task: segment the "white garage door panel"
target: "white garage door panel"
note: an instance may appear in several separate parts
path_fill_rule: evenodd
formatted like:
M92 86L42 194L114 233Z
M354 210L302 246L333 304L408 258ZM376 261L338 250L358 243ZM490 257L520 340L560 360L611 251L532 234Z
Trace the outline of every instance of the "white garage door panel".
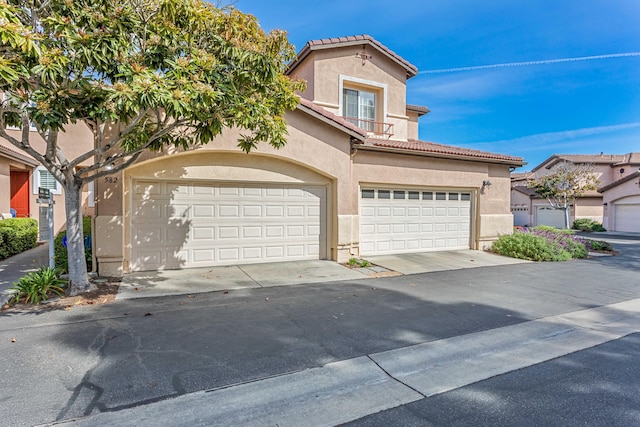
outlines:
M615 204L615 231L628 232L640 232L640 204Z
M162 182L135 181L133 194L131 271L136 271L278 261L289 260L317 259L326 253L326 225L322 225L326 218L326 191L323 187L249 186L200 183L194 184Z
M361 215L361 252L363 256L371 255L416 252L421 251L466 249L470 248L471 200L470 193L449 192L445 193L438 192L439 200L435 200L435 191L411 191L411 199L408 191L400 190L387 191L375 189L363 189L361 195L360 211Z
M565 228L565 220L564 211L548 206L542 206L536 208L536 225L543 225L550 226L558 228Z

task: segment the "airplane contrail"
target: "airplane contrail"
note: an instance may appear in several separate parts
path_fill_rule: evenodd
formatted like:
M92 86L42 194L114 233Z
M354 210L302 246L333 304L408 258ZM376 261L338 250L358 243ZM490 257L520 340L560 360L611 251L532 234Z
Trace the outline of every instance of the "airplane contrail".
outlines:
M421 74L436 74L456 72L490 69L536 65L583 61L604 59L628 57L640 57L640 52L628 52L624 53L609 54L568 58L564 58L544 60L538 60L521 62L503 63L484 65L454 68L430 70L425 70L418 73Z

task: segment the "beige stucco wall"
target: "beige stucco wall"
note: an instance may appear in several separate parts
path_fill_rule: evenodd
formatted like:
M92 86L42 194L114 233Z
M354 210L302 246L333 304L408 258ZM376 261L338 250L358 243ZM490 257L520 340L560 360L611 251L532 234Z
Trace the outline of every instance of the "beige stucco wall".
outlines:
M0 213L10 213L10 164L9 160L1 156L0 157Z
M172 180L183 179L191 181L205 180L223 182L282 183L302 183L327 187L328 203L328 258L336 260L344 258L339 252L350 252L352 230L350 221L342 221L357 213L357 199L353 200L349 185L351 172L349 137L333 127L314 119L299 111L288 114L289 133L287 145L279 150L263 143L250 154L243 153L237 146L238 130L229 130L206 146L185 152L181 150L169 150L165 153L146 153L137 164L116 176L109 182L101 181L97 188L98 209L96 219L96 254L100 275L116 276L128 271L130 251L130 187L133 180L142 178Z
M68 125L64 132L59 133L59 146L65 154L67 158L71 160L91 149L93 145L93 135L89 128L83 124ZM54 194L53 198L55 202L54 209L54 223L55 231L57 232L65 228L66 220L64 201L64 191L62 190L61 194ZM10 168L18 170L30 170L30 215L37 220L39 219L39 206L37 202L38 194L33 194L34 180L33 168L25 166L14 161ZM33 148L43 155L47 145L37 132L33 131L30 134L30 142ZM5 180L0 180L0 191L8 195L0 197L3 201L6 198L9 204L10 196L10 192L9 181L7 176L5 188ZM93 209L88 207L87 193L85 189L82 198L83 214L90 215L93 213ZM7 141L2 140L0 143L7 147L24 155L29 157L27 153L22 152ZM6 131L14 137L20 139L20 131L16 130L8 130ZM87 166L91 163L91 159L81 163L81 166ZM0 200L0 207L4 202Z
M597 222L602 223L603 219L603 201L602 197L591 197L585 198L577 199L574 205L574 220L580 218L584 218L593 220Z

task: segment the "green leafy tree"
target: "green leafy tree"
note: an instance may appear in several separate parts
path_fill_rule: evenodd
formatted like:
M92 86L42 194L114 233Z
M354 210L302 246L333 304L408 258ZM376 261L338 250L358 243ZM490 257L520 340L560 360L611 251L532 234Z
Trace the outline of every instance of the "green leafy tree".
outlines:
M569 162L563 162L558 165L548 174L529 182L527 186L535 191L542 197L547 199L551 206L556 209L562 210L564 214L565 228L569 228L569 209L574 204L576 199L583 197L586 192L596 190L599 183L592 164L576 164Z
M38 0L20 1L0 0L0 90L7 95L0 106L0 136L41 163L64 188L67 225L70 293L76 294L90 289L84 257L81 208L81 188L88 182L119 171L134 163L145 150L161 150L168 146L189 147L210 142L226 127L245 129L238 146L248 153L260 141L279 147L285 144L286 128L284 114L300 102L294 92L304 89L304 82L292 80L283 74L287 63L293 59L295 52L282 31L263 32L253 16L244 14L232 7L217 7L201 0ZM69 159L58 143L59 134L75 123L85 123L94 134L93 148L79 156ZM39 135L46 143L43 151L34 148L30 126L35 126ZM19 127L21 133L6 131L7 126ZM88 162L91 166L78 168Z

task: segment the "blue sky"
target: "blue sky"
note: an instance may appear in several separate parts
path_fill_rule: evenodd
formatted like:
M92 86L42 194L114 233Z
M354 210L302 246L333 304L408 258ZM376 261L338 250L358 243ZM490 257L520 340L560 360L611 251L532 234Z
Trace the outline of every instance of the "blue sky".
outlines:
M554 153L571 154L624 153L640 150L640 0L410 0L394 2L378 0L326 0L319 2L281 0L237 0L234 7L256 16L266 31L277 28L288 31L290 40L299 51L308 40L349 35L369 34L416 66L421 73L408 81L408 103L428 106L432 111L421 119L419 139L524 157L529 164L519 171L529 170Z

